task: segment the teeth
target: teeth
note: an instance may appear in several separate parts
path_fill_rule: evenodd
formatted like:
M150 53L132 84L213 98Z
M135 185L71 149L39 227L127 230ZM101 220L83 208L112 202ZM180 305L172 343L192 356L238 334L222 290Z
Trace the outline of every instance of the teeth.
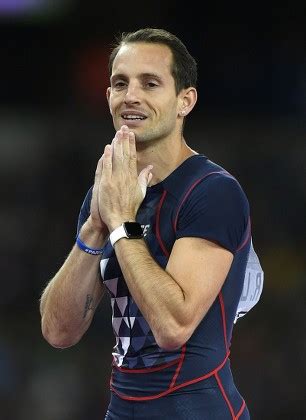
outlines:
M141 120L145 119L145 117L133 115L123 115L123 118L127 120Z

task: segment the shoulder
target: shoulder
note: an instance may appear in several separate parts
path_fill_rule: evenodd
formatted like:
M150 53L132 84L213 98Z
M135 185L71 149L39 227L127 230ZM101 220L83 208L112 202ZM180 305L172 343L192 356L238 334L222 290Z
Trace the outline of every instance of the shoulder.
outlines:
M248 200L244 190L237 179L232 175L225 171L223 172L213 174L206 179L205 182L201 183L200 187L208 193L213 194L220 197L224 196L224 194L228 195L232 195L237 198L240 197L243 199Z
M194 155L185 160L173 173L163 181L163 187L178 200L187 195L199 184L201 184L207 178L225 171L221 166L211 161L206 156L198 154L200 155Z
M224 203L228 206L234 204L239 206L241 204L248 207L248 200L245 192L238 180L234 176L221 166L207 159L203 161L199 159L194 162L194 170L191 177L189 177L189 182L184 185L185 189L184 193L181 197L181 206L183 202L194 201L198 202L202 200L207 204L215 202L217 206Z

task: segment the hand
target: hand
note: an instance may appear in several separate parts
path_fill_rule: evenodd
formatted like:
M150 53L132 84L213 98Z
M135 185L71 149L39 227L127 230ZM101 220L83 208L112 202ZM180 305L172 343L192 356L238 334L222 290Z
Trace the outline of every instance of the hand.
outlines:
M129 131L128 126L122 126L120 130L116 133L111 145L106 145L102 159L102 173L99 188L99 213L101 218L107 225L110 232L117 227L124 221L132 221L136 219L136 215L145 195L147 186L152 177L151 170L153 165L149 165L140 172L139 176L137 170L137 159L135 137L134 133Z
M93 228L103 233L108 234L108 230L107 226L103 221L99 212L99 185L101 180L102 172L102 168L103 154L102 156L99 160L96 168L94 184L92 192L92 196L90 210L90 214L91 224Z

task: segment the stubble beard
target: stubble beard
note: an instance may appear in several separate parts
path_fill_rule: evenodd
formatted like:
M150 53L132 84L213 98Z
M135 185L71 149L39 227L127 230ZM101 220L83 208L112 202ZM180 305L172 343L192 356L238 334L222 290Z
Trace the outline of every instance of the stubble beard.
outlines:
M147 129L139 133L136 132L135 135L136 144L141 148L145 147L148 145L153 145L163 141L164 140L169 136L172 130L171 127L168 127L164 125L159 125L158 127L152 128Z

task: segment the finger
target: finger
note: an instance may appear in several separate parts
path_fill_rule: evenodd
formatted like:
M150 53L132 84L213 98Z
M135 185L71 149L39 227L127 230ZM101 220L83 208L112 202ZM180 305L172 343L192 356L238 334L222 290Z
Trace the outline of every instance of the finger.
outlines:
M128 159L130 155L129 136L129 129L127 126L123 126L121 127L122 133L122 145L123 155L124 159Z
M92 197L91 206L94 204L96 204L98 196L98 190L102 172L102 165L103 155L102 155L97 164L96 170L95 173L94 184L92 192Z
M129 132L129 168L132 173L132 174L137 175L137 159L136 146L135 135L133 132Z
M102 163L104 155L103 153L101 157L98 161L95 173L95 181L94 181L95 183L98 182L100 177L101 177L102 169Z
M99 185L102 172L102 163L104 154L103 156L103 153L97 164L94 181L93 194L96 190L98 185Z
M104 177L111 177L112 173L112 154L113 156L112 146L108 144L108 145L105 146L102 162L102 171L101 178Z
M152 165L149 165L141 171L138 177L138 182L140 186L142 193L143 197L145 197L147 188L151 180L153 175L151 171L152 171L153 167Z
M113 141L112 143L113 151L113 166L115 170L117 166L122 166L123 155L122 146L122 133L121 129L117 131Z

